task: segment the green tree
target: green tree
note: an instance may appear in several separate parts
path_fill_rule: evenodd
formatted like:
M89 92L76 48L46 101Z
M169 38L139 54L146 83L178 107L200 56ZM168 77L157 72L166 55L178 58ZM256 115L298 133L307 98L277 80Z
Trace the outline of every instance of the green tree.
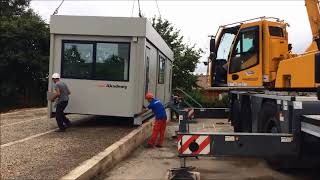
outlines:
M7 109L8 107L12 107L42 105L46 102L46 98L45 94L47 89L48 63L49 59L49 26L34 12L29 7L30 0L2 0L0 7L0 87L0 110Z
M183 42L183 36L180 35L180 30L175 29L173 25L168 20L157 17L159 18L154 17L152 20L152 24L153 26L173 51L174 52L173 73L173 77L172 82L173 88L177 87L182 88L186 90L190 90L194 87L197 87L197 77L193 73L200 58L203 51L200 49L195 49L195 45L191 46Z
M72 45L71 48L67 49L65 49L64 56L65 59L64 59L66 63L74 64L79 63L83 63L86 61L82 59L81 60L81 55L78 50L76 46L74 45Z
M25 9L29 7L30 1L31 0L1 0L0 3L0 16L10 17L20 16L24 14L25 13Z

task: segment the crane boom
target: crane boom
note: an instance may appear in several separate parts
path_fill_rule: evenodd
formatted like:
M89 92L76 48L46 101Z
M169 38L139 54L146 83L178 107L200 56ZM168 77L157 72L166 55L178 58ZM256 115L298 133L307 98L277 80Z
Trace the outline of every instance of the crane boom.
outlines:
M320 47L320 14L319 1L317 0L305 0L305 3L309 20L312 33L313 39L317 44L318 48L319 51Z

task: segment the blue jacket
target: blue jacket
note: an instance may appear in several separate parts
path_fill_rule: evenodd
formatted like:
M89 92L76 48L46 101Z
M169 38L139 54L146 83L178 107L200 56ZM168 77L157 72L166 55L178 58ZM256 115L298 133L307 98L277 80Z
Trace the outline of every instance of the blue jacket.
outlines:
M148 109L151 109L155 115L155 119L158 120L168 119L167 118L167 117L165 109L163 105L160 101L160 100L154 98L154 100L153 98L148 106Z

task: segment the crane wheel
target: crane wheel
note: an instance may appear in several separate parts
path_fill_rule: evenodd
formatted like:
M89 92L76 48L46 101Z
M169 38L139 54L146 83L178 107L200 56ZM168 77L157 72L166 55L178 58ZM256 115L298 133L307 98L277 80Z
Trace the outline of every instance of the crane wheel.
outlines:
M237 99L232 99L231 104L230 116L229 118L233 127L234 127L234 131L237 132L241 132L241 124L239 122L239 117L240 113L239 113L240 111L239 104Z
M248 98L244 98L241 107L240 115L241 119L240 120L241 128L241 132L252 132L252 121L251 112L250 99Z
M265 125L264 130L264 132L271 133L279 133L281 132L280 125L279 121L273 116L272 117L271 116Z
M279 133L281 132L279 120L277 118L277 106L276 102L267 100L262 105L262 107L259 116L260 121L259 126L259 132L270 133Z

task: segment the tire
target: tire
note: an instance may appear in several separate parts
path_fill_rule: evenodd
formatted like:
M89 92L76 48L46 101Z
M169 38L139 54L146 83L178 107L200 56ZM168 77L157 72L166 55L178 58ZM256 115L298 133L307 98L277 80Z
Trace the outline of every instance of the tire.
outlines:
M239 113L240 109L238 104L238 100L234 99L232 99L231 103L230 118L229 118L233 127L234 127L234 132L241 132L241 124L239 122L239 115L240 115Z
M251 111L250 100L251 99L247 98L245 99L244 99L241 107L240 116L243 119L239 120L242 122L240 122L241 126L241 132L252 132L252 122Z
M267 133L269 132L270 134L273 130L274 132L275 133L280 133L281 131L279 121L277 118L277 105L274 101L270 101L268 100L263 103L261 110L259 114L259 124L258 128L259 132Z
M277 118L273 116L268 119L266 124L264 128L264 132L269 133L281 133L281 129L279 121L276 119Z

